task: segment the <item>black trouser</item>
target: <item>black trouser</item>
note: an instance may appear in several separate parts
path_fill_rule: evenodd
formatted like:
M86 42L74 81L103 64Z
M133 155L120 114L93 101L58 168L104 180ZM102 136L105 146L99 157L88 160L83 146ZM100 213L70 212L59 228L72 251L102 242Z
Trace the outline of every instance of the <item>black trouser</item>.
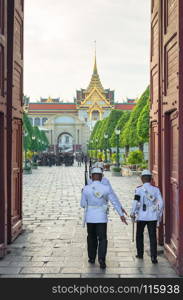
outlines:
M107 223L87 223L87 230L88 234L87 239L88 251L88 255L89 259L96 259L97 249L98 247L98 260L101 261L99 260L105 261L105 259L107 251Z
M138 256L143 256L144 252L144 229L147 224L150 242L150 249L151 257L156 258L157 256L157 244L156 231L157 221L137 221L136 241L137 253Z

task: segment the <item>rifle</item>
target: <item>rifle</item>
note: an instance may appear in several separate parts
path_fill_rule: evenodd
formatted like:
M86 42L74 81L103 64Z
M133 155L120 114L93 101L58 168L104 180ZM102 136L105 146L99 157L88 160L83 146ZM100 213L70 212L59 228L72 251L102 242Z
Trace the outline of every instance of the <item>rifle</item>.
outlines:
M87 158L85 158L85 186L88 185L88 173L87 162ZM84 208L83 223L83 227L85 227L86 219L86 217L87 207Z
M134 242L134 233L135 221L136 220L132 219L132 242Z
M90 157L89 168L89 178L91 178L91 174L92 166L92 161Z
M87 159L85 159L85 187L88 183L88 172L87 163Z

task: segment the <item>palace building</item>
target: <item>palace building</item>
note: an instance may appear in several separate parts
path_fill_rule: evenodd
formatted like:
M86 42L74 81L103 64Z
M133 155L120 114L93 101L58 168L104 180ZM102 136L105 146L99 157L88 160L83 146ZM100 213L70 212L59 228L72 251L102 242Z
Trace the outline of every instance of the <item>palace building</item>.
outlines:
M97 69L96 54L95 55L93 71L90 82L87 88L76 91L76 96L73 102L69 102L65 103L58 98L54 99L50 97L46 99L41 98L39 102L30 102L25 105L32 125L37 126L46 132L50 143L55 150L60 148L60 151L70 151L72 150L77 151L81 150L85 152L87 147L87 142L89 139L90 134L97 120L101 120L107 117L113 109L132 110L135 104L135 99L127 99L126 103L115 103L114 96L114 92L109 89L104 89L101 82Z

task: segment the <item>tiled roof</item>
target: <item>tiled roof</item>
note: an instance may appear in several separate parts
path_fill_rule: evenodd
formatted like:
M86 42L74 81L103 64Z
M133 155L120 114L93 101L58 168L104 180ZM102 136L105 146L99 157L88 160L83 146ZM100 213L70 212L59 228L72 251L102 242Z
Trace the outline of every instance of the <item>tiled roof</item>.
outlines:
M29 111L32 110L51 110L49 111L55 110L53 111L58 110L75 110L76 108L76 104L72 103L29 103Z
M132 103L116 103L118 104L114 104L114 108L116 109L127 110L132 110L136 104Z

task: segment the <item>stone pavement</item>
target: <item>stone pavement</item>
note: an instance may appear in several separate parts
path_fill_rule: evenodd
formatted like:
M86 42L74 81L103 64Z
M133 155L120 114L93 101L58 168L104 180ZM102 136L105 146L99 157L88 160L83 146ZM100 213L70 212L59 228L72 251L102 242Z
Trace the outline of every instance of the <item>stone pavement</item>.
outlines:
M84 181L84 167L41 167L37 170L33 170L33 174L29 175L24 175L24 187L23 216L24 230L20 236L8 248L9 253L4 259L0 260L0 277L11 277L15 278L28 277L66 278L73 277L108 277L113 278L126 277L177 277L177 276L162 253L159 257L159 265L152 265L149 255L149 246L147 243L144 260L140 261L135 258L135 245L131 241L132 229L130 220L128 226L124 225L120 220L117 214L110 207L110 220L108 224L108 241L107 270L100 270L97 260L95 265L88 265L86 246L86 228L82 228L82 215L83 211L80 207L80 199L81 191ZM109 171L104 174L109 178L123 205L129 213L135 187L140 183L139 177L112 177Z

